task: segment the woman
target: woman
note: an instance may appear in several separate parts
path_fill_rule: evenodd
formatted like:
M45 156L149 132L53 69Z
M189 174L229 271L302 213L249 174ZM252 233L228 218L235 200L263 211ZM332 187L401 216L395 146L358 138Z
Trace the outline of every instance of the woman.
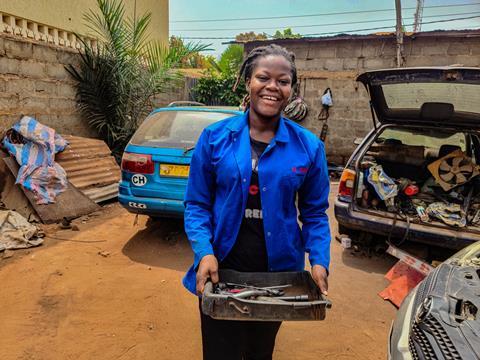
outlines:
M300 271L304 269L305 251L309 254L312 276L323 293L327 294L327 279L329 262L330 236L327 214L329 183L324 146L314 134L289 120L281 117L282 110L287 105L297 78L294 56L285 49L274 44L253 49L241 66L239 77L244 76L250 101L244 115L226 119L210 126L203 131L193 154L185 201L185 228L194 252L194 263L182 281L188 290L201 296L207 278L218 283L218 267L241 271L256 272L275 271ZM204 359L271 359L276 336L281 322L260 322L215 320L201 313L202 336ZM297 195L302 229L298 226L296 201Z

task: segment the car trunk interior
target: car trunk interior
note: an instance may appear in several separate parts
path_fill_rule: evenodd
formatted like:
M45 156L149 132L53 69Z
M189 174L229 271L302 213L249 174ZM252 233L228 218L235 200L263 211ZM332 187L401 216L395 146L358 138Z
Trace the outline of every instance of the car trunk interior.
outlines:
M410 222L480 232L480 176L480 165L480 140L477 132L469 130L450 130L433 126L410 126L394 125L381 128L377 136L356 163L356 172L357 176L354 205L356 210L374 212L375 214Z

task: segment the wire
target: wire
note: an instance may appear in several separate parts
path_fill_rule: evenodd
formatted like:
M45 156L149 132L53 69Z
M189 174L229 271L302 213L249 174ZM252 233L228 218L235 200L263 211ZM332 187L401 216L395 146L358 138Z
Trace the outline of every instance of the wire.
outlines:
M327 32L310 34L306 34L302 35L302 38L309 37L324 35L338 34L345 33L367 31L379 30L386 29L390 29L396 27L393 25L387 26L361 29L349 30L331 32ZM188 37L190 36L183 37L182 35L181 39L194 40L235 40L235 36L225 37ZM427 24L441 23L448 22L463 20L476 18L480 18L478 14L477 16L466 17L451 19L440 20L427 22L422 22L422 25ZM412 26L415 24L407 24L403 26ZM480 28L480 25L472 27L475 28ZM465 28L473 28L469 26Z
M283 28L295 28L318 27L344 25L354 24L371 23L389 21L394 21L397 19L394 18L390 19L385 19L369 20L350 22L344 22L325 24L299 25L295 25L283 26ZM277 27L270 27L250 29L240 28L201 29L175 29L170 31L230 31L248 31L269 30L273 30L278 29L278 25ZM461 16L466 15L479 14L480 12L478 11L476 12L458 13L437 15L423 16L423 18L434 18L452 16ZM405 19L414 20L414 17L403 18Z
M180 20L170 21L170 23L178 23L201 22L213 22L236 21L261 20L275 19L298 18L312 17L323 16L328 16L350 14L370 13L377 12L395 11L395 9L372 9L370 10L351 11L343 12L326 13L312 14L299 15L281 16L265 17L243 18L215 19L191 20ZM456 7L471 6L476 5L480 5L480 3L464 3L462 4L456 4L440 5L426 6L423 8L435 8ZM417 7L406 7L401 10L415 10Z
M476 16L465 17L452 19L438 20L434 21L424 22L421 23L422 25L429 24L439 23L450 22L454 21L471 19L476 18L480 18L480 16L476 14ZM343 31L343 33L353 32L368 31L386 29L394 28L395 27L393 24L392 26L388 26L372 28L363 29L349 30ZM304 37L315 36L342 33L337 31L338 32L329 32L310 34L306 34L302 36ZM412 26L415 24L407 24L403 26Z

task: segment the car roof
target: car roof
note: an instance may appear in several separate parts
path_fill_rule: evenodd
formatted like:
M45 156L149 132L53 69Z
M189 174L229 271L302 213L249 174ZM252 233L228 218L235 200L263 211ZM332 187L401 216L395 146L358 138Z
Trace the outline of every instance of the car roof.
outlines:
M205 112L218 112L235 115L239 115L244 112L240 110L235 110L235 107L219 107L213 106L209 107L205 106L187 106L185 107L165 107L157 108L152 111L150 115L160 112L171 111L182 111Z

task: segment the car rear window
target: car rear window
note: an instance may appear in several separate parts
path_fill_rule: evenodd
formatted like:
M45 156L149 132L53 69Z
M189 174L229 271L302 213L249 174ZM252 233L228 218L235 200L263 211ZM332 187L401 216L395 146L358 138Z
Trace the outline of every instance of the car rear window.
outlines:
M381 134L377 140L386 141L394 139L400 141L403 145L416 146L425 146L425 147L438 150L443 145L447 145L460 146L462 151L466 151L466 145L465 134L461 132L454 133L445 131L445 132L436 129L432 130L428 129L418 130L412 130L393 128L386 128Z
M224 119L233 115L221 112L180 111L165 111L155 113L146 118L134 135L131 140L132 144L137 145L155 147L178 148L186 148L194 146L204 128L217 121Z
M453 83L401 83L399 84L383 84L382 88L387 106L391 109L420 109L423 103L430 102L452 103L456 112L461 112L480 113L480 85Z

